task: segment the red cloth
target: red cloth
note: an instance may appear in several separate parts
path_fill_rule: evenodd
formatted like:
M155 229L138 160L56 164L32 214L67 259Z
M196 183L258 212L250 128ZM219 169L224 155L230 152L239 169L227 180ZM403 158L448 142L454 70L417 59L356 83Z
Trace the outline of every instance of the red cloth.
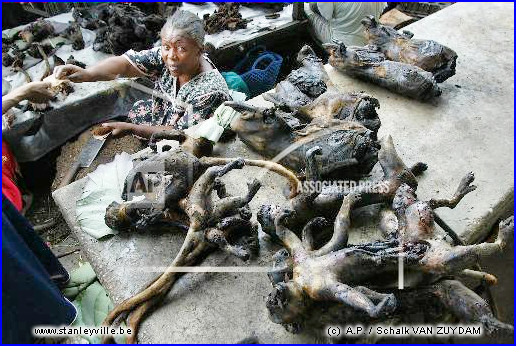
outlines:
M18 165L15 159L6 142L2 140L2 192L4 196L6 196L19 211L21 211L23 206L22 195L20 190L16 184L16 177L18 174Z

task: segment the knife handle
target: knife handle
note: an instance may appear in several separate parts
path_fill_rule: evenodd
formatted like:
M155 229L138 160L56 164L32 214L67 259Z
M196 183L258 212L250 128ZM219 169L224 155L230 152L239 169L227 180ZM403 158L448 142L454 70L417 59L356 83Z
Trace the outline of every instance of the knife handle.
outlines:
M79 160L76 160L68 171L66 175L64 177L59 186L59 188L61 188L67 185L73 181L79 169L80 164Z

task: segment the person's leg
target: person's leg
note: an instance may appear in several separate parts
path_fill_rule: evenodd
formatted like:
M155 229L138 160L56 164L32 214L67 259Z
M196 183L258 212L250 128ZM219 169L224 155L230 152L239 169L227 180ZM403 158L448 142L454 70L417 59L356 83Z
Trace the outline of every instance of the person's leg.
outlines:
M61 274L66 273L66 280L69 276L59 262L33 230L27 220L18 213L7 199L3 196L2 207L2 302L2 343L32 343L32 328L39 325L67 325L73 322L77 313L75 308L62 294L56 284L51 278L52 274Z

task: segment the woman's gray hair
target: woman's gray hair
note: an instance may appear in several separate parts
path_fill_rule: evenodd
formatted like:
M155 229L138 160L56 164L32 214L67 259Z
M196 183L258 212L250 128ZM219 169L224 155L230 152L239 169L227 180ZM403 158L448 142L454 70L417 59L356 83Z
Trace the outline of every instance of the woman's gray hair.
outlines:
M184 34L192 39L197 42L200 47L203 47L204 43L204 38L205 34L204 27L202 20L196 15L188 11L182 10L177 10L173 15L169 17L164 25L161 30L161 34L175 30L181 30Z

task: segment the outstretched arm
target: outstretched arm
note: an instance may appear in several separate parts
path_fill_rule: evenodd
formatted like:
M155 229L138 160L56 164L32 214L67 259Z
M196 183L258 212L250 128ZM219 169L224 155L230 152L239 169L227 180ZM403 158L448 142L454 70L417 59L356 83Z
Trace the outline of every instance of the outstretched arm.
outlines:
M455 193L451 199L431 199L429 202L430 208L434 209L442 207L454 208L462 199L465 195L475 190L477 186L473 185L469 185L474 181L474 175L471 171L465 176L463 177L460 184Z
M127 122L111 122L102 124L103 127L107 127L112 129L112 134L115 136L130 133L142 138L149 139L155 134L162 132L168 131L172 131L175 129L171 126L155 126L135 124Z
M2 114L3 114L23 100L27 100L38 103L46 102L54 97L54 93L50 90L51 84L50 82L31 82L13 90L2 98Z
M66 79L78 83L83 82L106 81L115 79L119 77L141 77L145 74L135 67L123 56L117 56L108 58L91 67L83 68L70 64L59 66L54 69L54 76L58 79Z

